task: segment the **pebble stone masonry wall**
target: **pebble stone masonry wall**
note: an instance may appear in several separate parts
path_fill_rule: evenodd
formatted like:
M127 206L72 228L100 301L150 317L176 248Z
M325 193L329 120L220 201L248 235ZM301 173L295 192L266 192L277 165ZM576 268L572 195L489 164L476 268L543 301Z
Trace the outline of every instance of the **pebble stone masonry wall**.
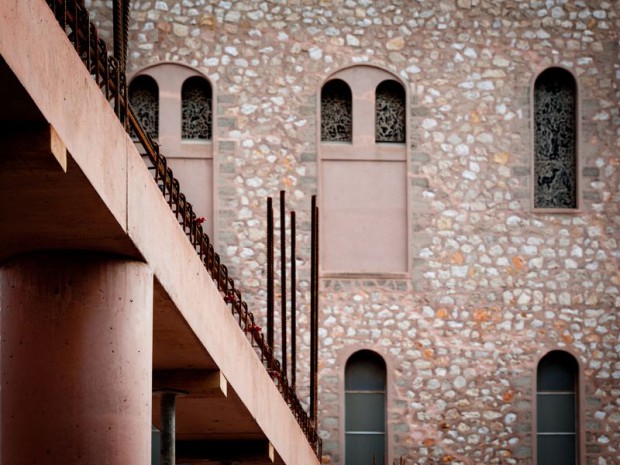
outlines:
M408 142L410 273L404 278L376 275L324 275L321 281L320 431L324 441L324 463L342 464L343 413L343 363L358 348L371 348L385 357L390 375L388 412L390 460L403 456L409 464L534 464L533 449L536 363L545 352L559 347L573 353L581 364L584 441L582 465L620 465L620 336L618 309L620 305L620 176L619 53L620 7L616 1L552 0L274 0L266 1L186 0L132 1L130 68L133 72L153 63L169 61L189 64L206 74L213 84L216 106L214 151L216 174L216 241L256 314L264 309L264 198L286 188L290 206L301 213L300 249L307 247L309 196L317 191L318 135L318 91L329 75L345 67L361 64L383 67L405 81L409 99ZM579 150L581 209L548 215L533 210L531 198L532 171L531 88L536 74L552 64L568 68L578 80L580 113ZM86 0L101 28L110 31L110 2ZM300 260L303 293L307 288L308 259L305 250ZM307 396L307 379L303 375L301 394Z

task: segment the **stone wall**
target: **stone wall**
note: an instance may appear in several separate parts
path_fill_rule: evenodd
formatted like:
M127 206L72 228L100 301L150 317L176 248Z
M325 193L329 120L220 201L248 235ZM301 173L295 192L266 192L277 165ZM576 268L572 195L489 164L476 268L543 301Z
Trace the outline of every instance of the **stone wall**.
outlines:
M326 463L342 464L343 363L354 348L371 348L386 358L390 375L388 411L390 460L403 456L409 464L531 464L536 363L550 349L561 348L575 354L581 365L585 465L620 464L620 349L618 311L620 304L620 193L620 117L618 113L620 74L618 5L614 1L518 0L411 0L133 1L129 70L164 61L187 63L209 76L216 94L215 161L216 165L216 241L256 314L264 308L265 228L265 196L287 190L290 207L300 211L301 302L306 301L310 195L317 192L319 155L317 109L320 86L333 72L357 64L375 65L398 75L408 86L410 272L407 277L324 275L321 284L320 416ZM552 64L569 69L578 78L579 118L580 210L546 215L533 210L531 198L532 171L531 88L536 74ZM101 26L109 29L109 4L87 0ZM305 357L308 341L306 317L301 318Z

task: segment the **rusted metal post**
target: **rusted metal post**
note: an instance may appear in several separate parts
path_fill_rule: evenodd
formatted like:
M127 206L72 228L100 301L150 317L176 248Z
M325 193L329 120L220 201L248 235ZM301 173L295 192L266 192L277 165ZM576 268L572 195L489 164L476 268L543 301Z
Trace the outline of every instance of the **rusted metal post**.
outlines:
M131 0L124 0L122 16L123 16L123 38L122 63L122 67L124 73L127 67L127 61L129 33L129 24L130 8Z
M290 278L291 282L291 351L291 387L294 392L296 389L296 333L297 329L296 316L296 218L295 213L293 210L290 214L291 232L291 243L290 247L291 261L291 274Z
M124 0L114 0L113 5L113 56L120 61L122 54L123 24L123 20L122 16Z
M310 374L310 419L312 424L314 424L315 418L315 399L314 394L315 390L314 363L315 344L314 333L314 301L315 297L314 292L314 256L315 228L314 230L316 197L312 195L311 204L311 235L310 282L310 335Z
M320 254L319 249L320 240L319 235L319 225L320 221L319 216L319 207L315 205L315 220L314 224L315 238L315 243L314 260L315 264L314 271L315 275L314 284L314 301L315 305L314 314L314 333L315 345L314 362L315 362L313 375L315 380L314 385L314 395L315 399L314 412L314 424L315 430L318 434L318 383L319 331L319 258Z
M114 0L113 7L113 55L118 61L122 72L124 72L126 68L126 63L128 44L129 12L130 4L130 0Z
M281 328L282 372L285 377L287 376L287 319L286 312L287 308L286 301L286 225L285 202L285 190L280 190L280 230L281 278Z
M274 356L274 251L273 236L274 238L273 217L273 211L272 198L268 196L267 203L267 343L270 353L268 364L270 369L272 368Z
M311 333L310 362L310 418L316 430L318 423L317 415L318 409L317 403L318 389L318 314L318 295L317 291L318 287L318 219L318 210L316 206L316 196L312 196L311 207L311 280L310 291L311 295L310 314L310 329Z

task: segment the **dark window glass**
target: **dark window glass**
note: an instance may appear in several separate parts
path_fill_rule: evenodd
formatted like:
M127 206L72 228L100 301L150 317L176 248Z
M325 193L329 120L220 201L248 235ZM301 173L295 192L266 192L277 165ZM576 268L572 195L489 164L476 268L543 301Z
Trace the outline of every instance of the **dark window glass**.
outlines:
M577 414L578 410L577 397L578 365L576 359L566 352L560 351L552 351L540 360L537 371L537 441L538 465L575 465L577 458Z
M345 407L346 465L372 465L373 454L377 463L382 463L385 452L386 414L386 368L384 360L373 351L363 350L352 355L347 362L345 369Z
M577 203L576 114L577 105L576 98L576 82L569 72L559 68L550 68L542 73L536 80L534 92L535 156L534 166L535 178L535 191L534 200L536 208L577 208Z
M345 452L347 465L373 465L373 455L377 464L383 464L385 452L385 434L359 434L347 433L345 438L346 444Z
M550 432L575 433L575 394L539 393L537 401L538 427L539 432Z
M131 107L136 118L141 127L151 138L156 139L158 135L159 107L159 93L158 86L155 80L149 76L143 75L134 78L129 87L129 99Z
M538 366L537 382L539 391L566 391L573 392L576 384L576 376L578 368L576 360L569 353L561 351L552 351L542 358Z
M321 93L321 140L335 142L352 142L352 95L349 86L343 81L339 79L335 79L326 83L323 87Z
M381 432L385 432L385 399L384 392L368 393L348 392L346 398L346 403L345 407L346 415L346 423L345 427L347 430Z
M189 139L209 140L212 136L212 94L211 87L207 80L200 77L196 76L190 78L185 81L182 87L182 139Z
M369 350L362 350L352 355L347 362L345 375L346 379L345 390L364 390L385 391L385 371L386 373L385 363L381 356Z
M401 84L393 80L386 80L379 84L376 90L375 103L375 122L376 142L384 142L405 143L406 131L405 91Z
M576 450L575 435L564 435L542 436L538 435L538 465L576 465Z

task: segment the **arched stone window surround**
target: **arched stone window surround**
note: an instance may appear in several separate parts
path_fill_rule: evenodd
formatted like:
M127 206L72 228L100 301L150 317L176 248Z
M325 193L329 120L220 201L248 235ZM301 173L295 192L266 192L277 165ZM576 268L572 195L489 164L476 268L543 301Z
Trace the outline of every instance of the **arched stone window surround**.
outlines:
M385 408L386 414L385 445L386 449L386 463L391 463L394 459L392 452L394 445L391 435L391 427L389 415L394 399L394 378L393 374L396 366L396 360L388 353L384 353L382 348L371 345L355 344L351 344L346 346L338 351L335 358L336 360L335 366L338 367L338 391L340 399L338 402L339 408L339 417L341 420L339 424L339 457L335 462L345 465L345 449L346 445L345 436L345 398L346 394L345 385L345 378L347 361L357 353L364 351L372 352L381 358L385 364L386 372ZM382 462L377 460L378 464Z
M214 148L216 141L216 119L212 118L212 138L208 140L200 139L183 140L182 135L182 86L189 78L198 77L207 81L211 89L212 103L217 101L216 89L211 80L199 70L190 66L174 62L160 62L137 71L131 78L130 82L142 76L148 76L154 79L159 87L159 101L160 117L158 141L172 168L181 185L182 189L198 215L206 218L203 227L213 241L217 242L214 225L217 224L215 200L215 178Z
M392 72L377 66L365 65L356 65L341 69L329 75L317 90L317 119L321 122L321 93L323 85L335 79L343 80L351 88L353 113L352 120L352 143L322 141L320 131L317 131L317 140L319 167L318 184L322 220L321 224L322 246L321 270L322 276L362 275L389 278L406 278L410 271L410 246L408 213L409 185L407 178L409 159L409 143L377 143L375 131L375 95L377 86L387 80L392 80L401 85L405 92L406 121L409 125L409 100L406 83ZM345 231L354 223L359 231L350 233L355 237L340 234L334 231ZM391 230L381 231L371 225L392 225ZM333 190L344 179L350 185ZM361 218L352 218L355 211L362 212ZM342 192L350 192L349 199L341 197ZM368 235L364 230L369 224L371 229ZM410 130L406 129L406 140Z
M582 201L581 188L582 184L581 173L580 145L581 135L581 122L580 87L578 79L572 70L560 65L551 65L542 69L533 76L530 87L530 108L531 152L531 206L532 210L538 213L562 213L569 214L580 213L582 206ZM536 193L537 179L539 175L545 178L545 174L537 170L536 157L537 146L536 103L536 89L540 79L545 77L545 73L552 72L562 73L565 77L570 79L573 85L574 95L574 145L575 171L574 175L575 191L575 207L536 207ZM553 171L549 176L556 174Z
M539 461L538 452L539 443L538 436L538 418L540 413L538 405L539 371L541 364L550 354L557 353L561 353L574 362L575 375L577 379L575 383L575 422L576 426L575 443L576 450L575 457L575 465L582 465L586 463L585 458L585 384L583 368L578 356L570 350L564 347L556 347L545 351L540 354L533 369L532 400L532 461L533 465L548 465Z
M206 141L212 139L213 115L213 103L211 86L208 80L201 76L190 76L183 83L181 93L182 117L182 140L187 141L191 140L196 141Z
M140 75L133 79L129 85L129 100L135 116L143 130L153 139L158 139L159 135L159 87L155 79L147 75Z

